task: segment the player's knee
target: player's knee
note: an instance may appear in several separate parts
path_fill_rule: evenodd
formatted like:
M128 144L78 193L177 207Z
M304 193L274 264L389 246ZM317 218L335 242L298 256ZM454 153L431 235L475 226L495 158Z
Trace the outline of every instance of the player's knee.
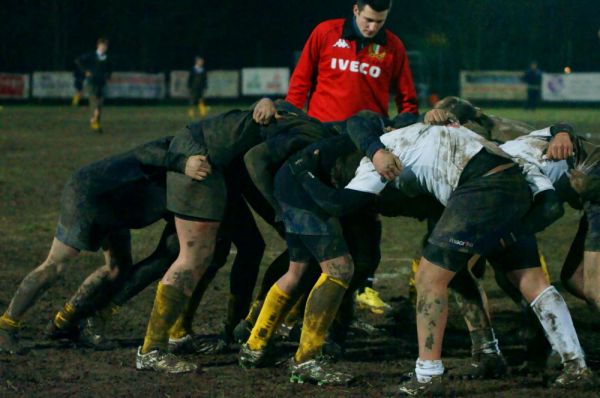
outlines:
M64 264L50 261L47 260L32 273L38 281L43 284L48 285L54 283L61 275L64 271Z
M421 264L419 267L415 276L415 283L417 291L422 291L433 288L447 288L450 281L447 277L445 271L440 267L429 263L427 264Z
M338 259L335 259L328 264L325 270L328 276L342 281L348 284L350 283L354 274L354 266L353 261L348 257L350 256L346 256Z
M108 280L112 281L116 280L119 276L122 270L122 268L113 264L111 265L105 265L101 268L101 272Z

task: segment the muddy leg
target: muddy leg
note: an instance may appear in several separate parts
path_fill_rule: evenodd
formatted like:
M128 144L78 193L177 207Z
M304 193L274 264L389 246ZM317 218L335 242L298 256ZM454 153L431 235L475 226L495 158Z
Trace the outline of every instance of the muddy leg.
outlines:
M25 313L37 300L44 292L56 282L62 273L67 262L77 257L79 251L72 247L66 245L54 238L50 251L46 260L39 266L25 277L21 283L12 299L6 312L7 316L14 320L20 321Z

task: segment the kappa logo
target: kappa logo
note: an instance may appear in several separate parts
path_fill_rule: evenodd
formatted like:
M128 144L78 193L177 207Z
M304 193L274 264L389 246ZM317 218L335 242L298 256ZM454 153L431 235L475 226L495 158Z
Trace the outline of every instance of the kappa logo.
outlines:
M337 40L337 42L332 46L335 47L339 48L343 48L347 49L351 47L350 46L348 42L344 39L341 38Z

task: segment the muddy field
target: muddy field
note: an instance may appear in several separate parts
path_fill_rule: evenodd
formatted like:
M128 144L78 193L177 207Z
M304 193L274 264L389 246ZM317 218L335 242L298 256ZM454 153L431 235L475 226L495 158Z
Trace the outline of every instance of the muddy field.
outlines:
M286 367L243 371L237 365L236 346L227 354L195 357L202 370L195 374L169 376L135 371L135 351L143 337L156 286L147 289L113 318L109 336L119 347L110 351L96 352L43 340L43 330L54 313L75 290L84 277L102 262L100 253L86 253L70 266L62 282L51 289L27 315L21 337L28 352L19 356L0 355L0 397L187 397L270 397L301 396L324 397L388 397L387 389L397 384L401 375L413 368L417 350L414 324L406 300L409 262L419 243L424 226L407 219L384 219L383 259L375 286L395 308L389 316L375 317L359 313L382 330L376 337L352 337L346 357L339 365L357 376L357 383L345 388L289 384ZM0 115L0 311L4 311L16 287L25 274L44 259L53 237L62 187L68 176L79 167L108 155L117 153L154 138L174 133L186 123L184 107L107 107L103 135L94 135L87 130L87 110L58 107L5 106ZM453 381L451 385L457 396L600 396L596 391L555 391L544 388L543 375L513 376L495 381ZM511 366L516 368L524 359L524 348L514 333L519 324L519 311L494 285L490 269L485 281L490 298L493 318L501 347ZM225 313L229 265L219 274L207 294L195 321L196 333L210 337L220 332ZM600 133L600 110L586 109L541 111L529 114L513 108L494 112L533 123L541 127L558 120L571 120L583 132ZM540 246L547 258L554 282L558 279L561 265L580 215L570 209L563 218L540 237ZM591 367L600 373L600 315L589 310L584 303L565 293ZM451 371L463 365L470 354L470 339L455 307L451 311L444 349L445 364ZM150 253L158 240L161 224L133 233L134 259L139 259ZM282 250L283 242L261 223L268 246L264 266ZM294 344L284 343L281 351L292 354Z

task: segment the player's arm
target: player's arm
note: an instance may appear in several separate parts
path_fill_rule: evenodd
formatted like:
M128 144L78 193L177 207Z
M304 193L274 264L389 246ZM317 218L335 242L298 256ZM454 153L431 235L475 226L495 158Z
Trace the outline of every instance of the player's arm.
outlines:
M91 76L90 66L91 64L91 58L90 54L86 53L87 54L83 54L75 59L75 63L85 75L87 77Z
M404 47L399 41L395 54L395 60L394 64L395 68L393 81L395 94L395 99L398 115L407 114L403 117L410 118L410 115L418 116L418 101L411 70L410 71L409 61Z
M362 111L348 119L346 126L348 134L358 149L371 159L378 173L387 180L392 180L401 173L401 165L399 159L393 154L386 149L384 144L380 141L380 136L384 131L384 127L383 122L379 116L373 112L367 111Z
M319 180L314 174L319 153L305 150L290 159L283 167L289 167L292 173L317 205L331 215L336 217L340 217L355 212L377 198L375 194L345 188L340 190L328 186Z
M298 62L291 77L287 95L285 99L290 103L296 107L302 109L305 105L317 70L320 57L320 34L317 27L309 37L304 47Z
M202 180L208 177L212 173L212 168L206 155L194 155L188 156L184 161L176 162L167 167L167 157L169 152L169 148L173 137L169 136L141 145L133 150L136 159L144 166L158 168L164 168L184 174L196 180Z
M164 157L164 167L169 171L177 172L188 175L192 178L200 180L205 178L210 172L210 163L206 149L203 143L199 143L195 140L191 130L199 128L199 125L193 123L189 128L173 137ZM203 173L207 173L205 177Z
M254 147L247 152L244 157L244 161L249 175L253 183L263 196L274 209L279 210L279 206L277 201L274 196L274 192L273 175L271 171L274 166L274 162L271 156L267 143L262 143Z
M549 144L546 154L549 160L563 160L573 155L573 145L574 129L569 123L559 123L551 126L550 129L550 134L552 135L552 139Z

